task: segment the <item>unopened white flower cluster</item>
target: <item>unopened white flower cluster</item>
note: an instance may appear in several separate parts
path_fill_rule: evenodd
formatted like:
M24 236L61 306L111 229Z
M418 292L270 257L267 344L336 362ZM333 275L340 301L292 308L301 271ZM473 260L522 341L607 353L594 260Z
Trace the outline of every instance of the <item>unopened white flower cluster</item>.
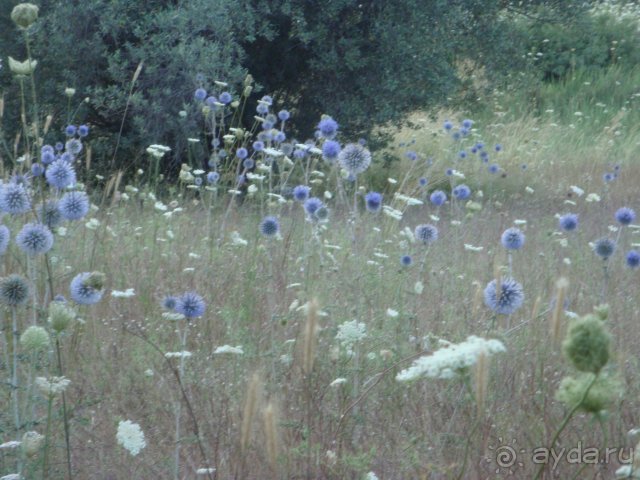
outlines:
M450 379L462 373L475 364L481 352L487 355L506 351L505 346L499 340L493 339L488 340L477 336L469 336L464 342L457 344L448 344L431 355L422 357L414 361L410 367L400 372L396 377L396 381L411 381L423 377Z

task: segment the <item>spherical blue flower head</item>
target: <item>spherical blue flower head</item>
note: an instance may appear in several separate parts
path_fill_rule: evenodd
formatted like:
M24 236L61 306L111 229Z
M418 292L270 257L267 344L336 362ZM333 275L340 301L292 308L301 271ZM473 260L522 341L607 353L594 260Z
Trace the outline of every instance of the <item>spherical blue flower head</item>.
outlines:
M226 105L232 102L232 97L230 93L225 91L226 92L222 92L219 97L219 102Z
M401 258L401 265L406 267L410 266L413 262L413 260L411 256L409 255L403 255Z
M445 175L448 176L452 176L453 174L453 170L452 168L448 168L447 170L446 168Z
M46 165L52 163L55 159L55 153L54 148L50 145L44 145L41 149L41 156L40 158L42 163Z
M306 157L307 154L306 150L297 148L297 149L294 150L293 153L294 158L298 159L302 159Z
M202 316L205 311L205 302L201 296L194 292L186 292L178 298L175 311L182 314L188 319Z
M6 252L8 248L10 241L10 231L7 226L3 225L0 225L0 255L4 255Z
M57 160L47 167L45 175L47 181L51 186L59 189L63 189L76 183L76 174L74 168L67 162L61 159Z
M601 238L594 243L594 252L600 257L604 260L607 260L614 252L616 247L616 243L612 240L608 238Z
M482 142L478 142L475 144L475 148L479 151L483 149L484 147L484 143Z
M271 124L275 124L279 121L278 120L277 116L272 113L268 113L270 114L266 115L265 120L271 123Z
M494 148L496 152L500 152L503 148L501 144L496 144Z
M52 301L61 303L66 304L67 302L66 298L61 294L56 294L53 299Z
M338 129L338 123L332 118L327 116L321 120L317 126L318 131L320 132L321 136L327 139L332 139L336 136Z
M569 213L569 214L562 215L559 219L559 225L562 230L567 231L572 231L578 228L578 215Z
M24 175L20 174L16 174L11 177L10 181L11 182L9 183L22 185L23 187L27 188L30 183L30 181L28 177Z
M263 103L258 103L256 110L258 114L263 115L268 113L269 109L268 105L267 105Z
M504 247L510 250L516 250L521 249L525 242L525 236L523 232L519 229L515 227L511 227L504 231L501 237L501 242Z
M39 205L37 209L37 216L39 221L51 229L55 228L61 224L64 219L59 209L58 202L54 200L49 200L44 203Z
M215 110L219 109L217 103L219 103L217 98L214 96L209 96L205 99L205 103L210 109Z
M255 161L251 158L247 158L243 160L243 168L247 170L248 170L252 169L255 165Z
M242 160L244 159L248 156L248 152L246 148L242 147L241 147L237 149L236 153L236 157Z
M16 237L16 243L20 249L30 256L46 253L52 248L54 241L53 235L47 226L37 223L26 223Z
M640 253L636 250L631 250L627 253L626 258L626 262L627 266L633 269L638 268L640 265Z
M305 185L297 185L293 190L293 197L296 201L300 202L304 202L305 201L309 198L311 188Z
M370 192L365 195L365 204L366 208L369 212L376 213L380 211L382 207L382 198L383 198L381 194L377 192Z
M411 161L416 161L418 157L417 153L413 151L408 151L405 153L405 157Z
M9 183L0 187L0 210L6 213L17 215L29 211L31 206L29 196L23 185L19 184Z
M66 142L65 146L66 152L70 153L72 156L76 156L83 150L83 146L82 142L78 139L74 138Z
M341 147L339 142L332 140L326 140L322 146L322 153L323 157L326 161L333 162L338 156L341 150Z
M449 131L453 129L453 124L451 121L447 120L446 120L443 125L443 127L445 131Z
M469 198L471 194L471 190L467 185L463 184L462 184L455 187L452 192L454 197L459 200L465 200Z
M78 127L78 133L80 137L84 137L88 136L90 130L88 126L83 124Z
M290 117L290 112L286 110L280 110L282 111L278 112L278 117L282 122L287 121Z
M425 177L421 177L419 180L419 185L423 187L427 185L428 183L428 179Z
M252 146L254 150L258 152L264 150L265 147L264 142L260 141L256 141L255 143L254 141Z
M61 142L57 142L54 147L57 152L59 152L63 150L64 148L64 144Z
M446 202L447 198L447 196L444 191L439 190L435 190L430 196L430 201L433 205L437 206L441 206L442 205Z
M324 205L323 205L315 211L310 220L314 222L323 222L327 221L329 216L329 212L328 208Z
M169 311L173 311L176 309L178 298L174 296L165 296L163 299L161 304L164 309Z
M271 106L273 103L273 99L272 97L268 95L264 95L261 99L261 102L264 102L266 105Z
M218 157L221 159L223 159L227 157L228 156L228 152L224 149L220 149L218 153Z
M426 245L435 242L438 238L438 229L434 225L428 224L421 224L416 227L414 231L415 238L419 241Z
M12 274L7 277L0 279L0 302L11 307L16 307L25 303L28 301L30 293L30 288L28 282L22 277L16 274Z
M38 177L43 175L45 170L44 166L40 163L34 163L31 168L31 172L34 177Z
M200 186L202 185L203 181L202 177L195 177L193 181L194 181L194 185L199 187Z
M631 224L635 220L636 216L635 212L633 209L626 207L622 207L616 211L615 216L616 219L620 224L625 226Z
M73 136L75 135L77 131L77 127L73 125L68 125L65 129L65 134L68 136Z
M88 197L86 193L81 191L72 191L64 194L59 202L59 209L63 217L67 220L81 220L89 211L90 206Z
M469 132L469 129L462 127L459 131L462 136L464 137L468 136Z
M452 138L454 141L458 141L462 138L462 134L458 131L452 133Z
M495 164L493 164L488 167L488 169L489 173L494 174L496 174L499 170L500 169L499 165Z
M75 157L69 152L64 152L56 158L56 160L60 160L65 162L70 165L74 163L75 159Z
M491 281L486 287L484 291L484 301L486 306L498 314L511 315L522 306L524 299L524 294L521 284L510 278L502 278L499 292L496 284L496 280Z
M266 120L262 122L261 126L264 131L268 131L274 128L275 124L268 120ZM265 132L265 133L269 134L266 132Z
M466 151L463 150L458 153L458 157L461 159L463 159L467 157L467 155Z
M357 175L365 171L371 163L371 154L368 149L359 144L353 144L353 143L345 146L338 155L338 161L341 167L345 169L349 173L353 175Z
M471 129L472 125L473 125L473 121L469 119L464 119L461 124L463 128L467 129Z
M220 176L219 173L214 171L215 172L209 172L207 175L207 182L210 184L214 184L218 182Z
M101 300L104 290L101 288L97 288L93 281L94 273L90 272L84 272L75 276L70 283L70 296L72 300L81 305L92 305L97 303Z
M207 96L207 93L205 89L201 88L197 88L194 93L194 97L197 101L201 102L205 100Z
M471 153L475 154L479 151L478 150L475 146L470 149Z
M480 152L480 156L483 161L485 160L488 161L489 157L489 153L487 151L483 150ZM486 161L485 163L487 163Z
M285 141L286 139L287 138L285 133L281 131L278 131L274 137L274 139L277 143L281 143Z
M279 223L276 217L272 216L266 216L261 222L259 226L260 233L266 237L272 237L276 236L279 232L280 226L279 228Z
M314 213L325 204L318 198L316 197L310 197L305 201L303 205L304 209L308 216L313 216Z

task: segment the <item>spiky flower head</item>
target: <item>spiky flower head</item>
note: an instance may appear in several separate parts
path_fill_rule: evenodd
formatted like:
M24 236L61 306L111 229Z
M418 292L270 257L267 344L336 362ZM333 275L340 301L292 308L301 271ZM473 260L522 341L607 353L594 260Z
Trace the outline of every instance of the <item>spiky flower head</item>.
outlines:
M90 206L88 197L86 193L82 191L72 191L64 194L58 203L58 207L63 217L67 220L81 220L89 211Z
M559 225L562 230L567 231L571 231L575 230L578 226L578 215L569 213L569 214L562 215L559 219Z
M52 248L54 241L53 235L47 226L39 223L26 223L16 237L16 243L20 249L24 251L28 255L33 256L47 252Z
M622 207L616 211L615 216L616 220L622 225L628 225L632 223L635 219L636 215L634 210L630 208L626 207Z
M8 248L10 241L10 232L7 226L5 225L0 225L0 255L4 255L6 252Z
M603 322L597 315L589 314L572 322L569 328L566 339L563 343L563 350L566 356L573 364L577 370L584 372L591 372L597 374L605 366L608 361L609 357L610 335L607 331Z
M146 441L143 432L138 424L129 420L119 422L116 437L118 444L124 448L133 456L138 455L142 449L144 449L146 445Z
M484 291L484 301L486 306L498 314L511 315L521 307L524 301L524 295L522 285L513 279L508 277L501 280L499 292L496 283L496 279L489 282Z
M376 213L380 211L382 207L382 195L377 192L370 192L365 195L365 205L368 212Z
M183 315L188 319L202 316L204 314L206 307L204 300L200 295L194 292L186 292L178 298L176 304L175 311Z
M371 152L363 146L357 143L352 143L345 146L338 155L338 161L341 167L345 169L350 175L357 175L367 170L371 162Z
M46 350L50 345L50 338L48 332L43 327L32 325L25 330L20 337L20 344L24 350L30 353L37 353Z
M23 304L28 300L30 292L29 284L27 282L22 276L16 274L12 274L7 277L0 279L0 303L1 303L10 307L15 307Z
M626 263L628 267L634 269L640 267L640 252L636 250L630 250L626 255Z
M421 224L416 227L414 233L415 238L419 241L426 245L435 242L438 238L438 229L434 225L428 224Z
M36 21L38 17L39 7L31 3L20 3L14 7L11 13L11 19L16 25L22 29L26 29Z
M297 185L293 190L293 197L296 201L300 202L304 202L305 201L309 198L309 195L311 188L305 185Z
M64 331L68 326L76 317L76 312L69 306L62 302L54 301L49 304L49 311L48 322L53 331L58 334Z
M308 216L310 217L314 215L316 211L324 205L320 199L316 197L309 197L304 203L304 209Z
M620 397L623 391L622 384L618 378L602 374L597 376L594 381L594 373L583 373L575 377L565 377L560 384L556 397L561 402L568 408L573 408L579 405L579 409L589 413L598 414L604 410L618 397Z
M465 200L469 198L471 194L471 190L467 185L463 184L457 186L453 189L452 193L455 198L459 200Z
M261 234L266 237L273 237L278 235L280 227L279 228L279 223L277 218L273 216L267 216L260 222L259 229Z
M504 231L501 237L501 242L504 247L510 250L516 250L521 249L525 242L525 236L523 232L519 229L515 227L511 227Z
M31 206L29 196L23 184L9 183L1 186L0 189L0 210L6 213L17 215L29 211Z
M339 142L332 140L326 140L322 146L322 153L324 160L330 163L337 159L339 154L341 150L341 146Z
M45 225L51 229L58 227L64 220L60 211L59 206L57 201L53 200L47 200L44 204L40 204L37 209L38 220Z
M413 263L413 260L411 256L409 255L403 255L401 258L401 262L402 266L408 267L409 266Z
M334 119L329 116L325 116L321 120L317 126L318 131L320 132L321 136L327 139L332 139L336 136L338 129L338 123Z
M608 238L602 238L595 241L594 246L594 252L600 257L604 260L607 260L614 252L616 247L616 243L612 240Z
M70 164L70 163L61 158L60 158L48 166L45 173L45 177L50 186L61 189L74 185L76 182L76 174L74 169Z
M437 206L441 206L442 205L446 202L447 198L447 196L444 191L439 190L435 190L430 196L430 201L433 205Z
M92 305L100 301L104 292L103 288L105 280L105 275L100 272L84 272L75 276L70 283L70 295L72 300L81 305Z

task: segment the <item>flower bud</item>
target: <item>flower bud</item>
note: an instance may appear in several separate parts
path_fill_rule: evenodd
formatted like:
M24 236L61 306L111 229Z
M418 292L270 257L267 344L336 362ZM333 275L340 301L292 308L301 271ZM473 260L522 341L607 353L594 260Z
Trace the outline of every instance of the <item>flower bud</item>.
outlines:
M602 304L595 307L594 308L594 313L603 321L607 320L609 315L610 309L609 305L607 304Z
M31 25L37 20L38 16L39 7L33 4L29 3L20 3L14 7L11 14L11 18L14 23L19 27L23 29L27 28Z
M26 76L30 75L34 72L37 65L37 60L27 60L20 62L9 56L8 58L9 68L12 73L17 76Z
M27 457L33 457L37 455L44 440L44 436L34 431L28 431L23 435L21 447L23 451Z
M74 310L70 307L61 302L54 301L49 304L49 314L48 321L53 331L59 334L66 329L71 321L75 318L76 314Z
M20 337L20 343L23 349L29 352L36 353L46 350L50 344L50 338L48 332L43 327L37 326L31 326L25 330Z
M66 96L70 98L74 96L76 92L77 91L73 88L67 87L64 92Z
M609 357L609 352L610 336L600 318L595 315L590 314L578 319L571 324L566 339L563 344L563 349L566 356L574 365L577 370L584 372L591 372L597 374L608 361Z

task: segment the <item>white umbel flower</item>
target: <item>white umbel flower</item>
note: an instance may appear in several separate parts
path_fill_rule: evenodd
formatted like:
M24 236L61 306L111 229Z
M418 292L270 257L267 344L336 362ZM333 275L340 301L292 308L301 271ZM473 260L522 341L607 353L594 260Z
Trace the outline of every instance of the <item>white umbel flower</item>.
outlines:
M118 443L124 448L133 456L138 455L142 449L144 449L146 445L144 434L139 425L129 420L119 422L116 436Z

